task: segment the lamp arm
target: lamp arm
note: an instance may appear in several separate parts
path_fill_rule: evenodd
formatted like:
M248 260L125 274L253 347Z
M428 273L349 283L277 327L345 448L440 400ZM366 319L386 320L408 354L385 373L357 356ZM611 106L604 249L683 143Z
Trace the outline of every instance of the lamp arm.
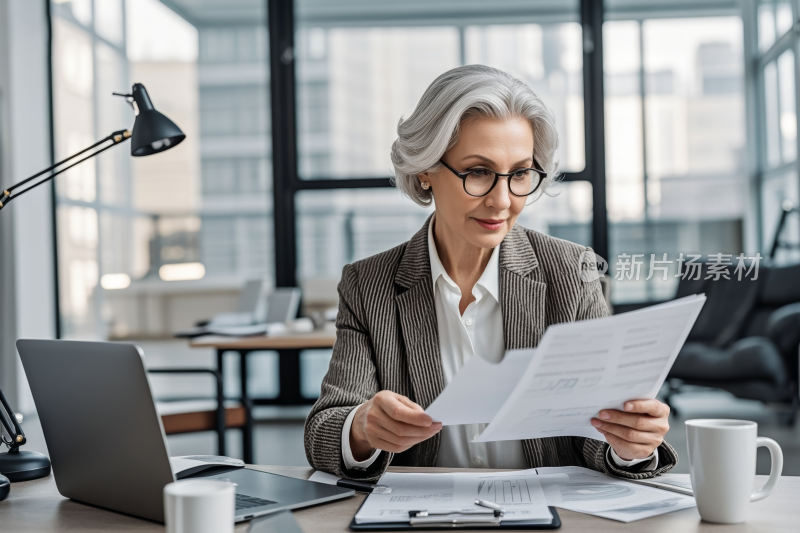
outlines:
M17 197L51 180L56 176L85 161L96 156L114 146L123 142L132 136L129 130L120 130L111 134L105 138L90 146L39 172L12 186L3 191L0 197L0 210L12 200ZM49 172L85 153L111 140L111 144L84 157L64 168L54 172L45 178L22 190L13 195L13 191L48 172Z
M8 446L11 451L15 450L20 446L26 443L26 438L22 429L19 425L14 412L8 403L1 389L0 390L0 421L3 427L11 438L10 442L5 440L0 434L2 441Z

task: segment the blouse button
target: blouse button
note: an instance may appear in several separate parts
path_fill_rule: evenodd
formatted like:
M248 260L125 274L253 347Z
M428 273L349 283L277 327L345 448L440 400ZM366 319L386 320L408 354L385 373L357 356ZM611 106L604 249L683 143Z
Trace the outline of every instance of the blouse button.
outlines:
M471 318L467 318L465 321L465 323L467 326L471 326L473 324L473 320Z

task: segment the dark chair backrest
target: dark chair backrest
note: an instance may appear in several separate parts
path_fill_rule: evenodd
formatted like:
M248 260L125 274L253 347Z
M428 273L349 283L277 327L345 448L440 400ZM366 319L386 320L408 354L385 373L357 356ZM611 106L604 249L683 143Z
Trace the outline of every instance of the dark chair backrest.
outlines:
M726 346L741 336L749 316L752 314L758 300L760 283L763 278L763 266L758 274L758 278L754 280L755 269L748 274L736 271L734 265L726 268L723 275L717 276L711 273L709 264L704 262L699 269L699 275L691 271L685 272L688 276L680 280L676 296L678 298L694 294L705 293L707 300L687 340L693 342L700 342L720 347Z
M798 350L800 346L800 303L793 303L781 307L770 315L767 327L769 336L783 357L789 377L792 381L797 381L800 376L799 371L800 362L798 358Z
M724 347L741 338L753 336L768 336L767 328L770 315L783 306L800 302L800 264L782 267L760 265L756 276L755 269L740 280L731 266L726 272L729 280L721 276L717 279L706 279L709 275L709 264L703 264L699 276L680 280L676 298L704 292L707 297L707 301L696 322L687 340L694 342L700 342L720 347Z
M786 305L800 302L800 264L782 267L772 267L764 269L760 274L763 278L755 308L751 314L746 327L742 332L741 337L752 336L766 336L769 317L776 310Z
M721 276L719 280L708 279L708 265L704 265L699 279L680 280L676 298L703 292L707 295L707 300L687 340L723 348L739 339L756 336L770 337L782 355L790 381L796 384L798 379L798 345L800 341L800 264L783 267L760 265L757 277L754 272L740 280L730 272L727 279Z

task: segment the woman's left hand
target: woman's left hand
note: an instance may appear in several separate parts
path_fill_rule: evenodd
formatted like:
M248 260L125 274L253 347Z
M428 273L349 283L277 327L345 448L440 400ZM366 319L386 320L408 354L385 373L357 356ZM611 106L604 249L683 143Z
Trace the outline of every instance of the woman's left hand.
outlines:
M669 428L668 418L670 410L668 406L657 400L632 400L624 403L624 411L610 410L600 411L598 418L592 418L591 423L599 432L605 436L606 440L620 458L626 460L643 459L649 457L662 442Z

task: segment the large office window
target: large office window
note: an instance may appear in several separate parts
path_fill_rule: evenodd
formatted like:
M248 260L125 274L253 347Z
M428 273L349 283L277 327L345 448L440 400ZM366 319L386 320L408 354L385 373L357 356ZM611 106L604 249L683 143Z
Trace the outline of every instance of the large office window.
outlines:
M224 2L176 2L180 15L158 0L64 0L52 2L54 123L56 156L60 160L118 129L133 127L133 109L111 92L129 92L133 82L144 83L157 109L173 119L187 134L185 142L170 151L144 158L132 158L126 144L72 170L57 180L58 247L61 333L64 338L168 338L172 331L232 308L242 284L249 279L272 279L274 271L271 184L268 52L265 3L254 2L248 7L231 11Z
M407 6L389 1L364 2L357 18L350 10L353 2L295 1L298 146L298 173L301 180L326 180L389 177L394 173L389 156L398 121L411 113L425 89L437 76L459 65L479 63L507 70L530 84L555 114L561 139L557 156L562 171L577 173L585 169L583 78L583 49L578 2L562 2L557 7L532 4L520 13L502 1L465 11L456 2ZM321 191L307 190L297 192L298 280L318 286L320 281L335 285L344 264L372 255L408 240L433 211L419 207L393 189L345 189ZM520 224L589 244L592 213L592 190L587 180L560 184L557 197L544 197L525 209Z
M559 169L573 178L556 186L556 196L544 196L526 208L519 220L521 225L590 245L593 210L592 186L587 179L583 63L584 51L579 2L533 2L521 7L518 2L496 2L466 6L454 1L406 4L384 0L370 2L298 0L294 3L297 143L297 175L301 183L294 194L296 212L297 282L303 286L306 310L319 310L336 305L336 288L343 265L386 250L410 239L434 210L419 207L388 184L393 171L389 156L399 120L409 115L430 83L444 72L460 65L479 63L507 70L530 85L555 114L560 138L558 153ZM324 374L330 354L318 351L302 353L305 377ZM358 184L383 178L383 186ZM330 187L331 181L347 181L347 185ZM320 181L329 182L323 189L313 190Z
M139 80L149 88L155 104L189 133L186 143L162 155L132 161L122 148L71 172L58 183L60 309L64 337L126 338L141 333L159 336L230 306L244 280L255 278L303 286L305 314L336 306L336 287L343 265L388 249L409 239L430 214L389 186L392 168L389 156L398 120L412 112L424 89L440 74L461 64L480 63L505 69L528 83L555 113L560 140L557 156L564 179L552 197L545 195L524 210L520 224L559 237L608 250L613 300L618 304L670 298L678 278L645 280L651 253L675 260L680 252L752 252L771 238L771 216L785 199L797 199L796 50L794 3L754 1L748 4L757 16L757 72L761 102L760 176L756 188L746 170L745 60L742 18L734 2L710 2L678 19L668 3L606 1L606 23L598 3L589 1L393 2L386 0L257 0L232 5L221 0L64 0L53 2L56 155L63 156L91 143L108 129L133 124L130 110L109 95ZM638 280L616 275L616 257L639 254L645 264ZM761 203L760 244L750 239L749 203ZM324 353L305 353L303 370L312 376L325 361ZM598 78L604 75L605 102L601 105ZM273 138L271 108L281 132ZM180 282L164 274L177 271Z
M758 112L758 189L760 197L762 248L769 254L778 229L782 208L786 204L796 206L800 203L800 189L798 177L797 95L796 91L798 39L792 28L798 15L798 3L786 1L761 0L750 4L755 12L757 43L754 60L756 67L754 92L759 96L756 108ZM796 244L800 241L800 218L795 214L787 218L779 241ZM800 261L800 250L790 247L779 247L774 259L779 264Z
M617 20L604 23L604 49L607 200L610 225L610 258L612 297L615 304L669 299L675 294L680 254L701 254L706 261L709 253L737 254L746 250L743 236L751 190L745 162L745 112L743 30L740 16ZM652 267L670 266L669 275L650 276ZM753 242L747 251L757 251Z

